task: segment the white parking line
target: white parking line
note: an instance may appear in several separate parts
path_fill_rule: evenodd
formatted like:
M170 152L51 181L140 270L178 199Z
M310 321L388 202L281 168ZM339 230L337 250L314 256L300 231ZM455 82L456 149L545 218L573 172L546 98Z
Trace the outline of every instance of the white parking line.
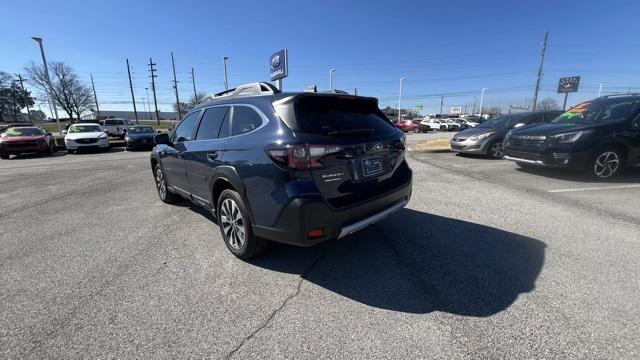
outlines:
M623 189L636 188L640 188L640 184L629 184L628 185L624 185L602 186L596 187L576 188L560 189L552 190L548 190L548 192L553 193L571 192L588 191L608 190Z
M456 167L470 167L483 166L487 166L502 165L513 164L513 162L509 161L497 161L487 160L490 161L486 163L466 164L455 164L451 166Z

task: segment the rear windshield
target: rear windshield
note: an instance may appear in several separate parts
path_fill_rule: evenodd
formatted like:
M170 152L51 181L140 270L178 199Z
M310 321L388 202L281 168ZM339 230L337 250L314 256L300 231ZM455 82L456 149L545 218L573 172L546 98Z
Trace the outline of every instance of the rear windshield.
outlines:
M294 100L294 114L291 113L291 104L285 104L286 109L281 106L275 106L278 113L292 130L312 134L338 137L347 136L379 136L391 134L397 130L379 109L376 101L371 99L329 96L303 96Z

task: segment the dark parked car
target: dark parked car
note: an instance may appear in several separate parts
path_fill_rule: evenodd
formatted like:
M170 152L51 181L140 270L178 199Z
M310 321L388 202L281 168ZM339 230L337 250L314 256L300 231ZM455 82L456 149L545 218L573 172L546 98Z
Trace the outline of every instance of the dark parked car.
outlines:
M151 154L151 163L160 199L170 204L180 195L215 213L226 245L233 254L241 258L248 258L265 250L269 240L301 246L310 246L329 239L342 238L380 220L406 205L411 195L412 173L405 159L405 136L380 112L376 99L332 92L320 93L313 91L297 93L282 93L269 83L253 83L217 94L211 99L197 106L186 115L171 135L161 134L155 136L156 146Z
M17 155L25 153L37 153L53 155L55 147L55 143L52 134L48 133L44 130L38 127L10 127L0 134L0 158L5 159L9 159L10 155Z
M562 113L561 111L542 111L540 112L525 112L502 115L490 120L486 121L475 127L456 133L450 143L451 149L456 152L471 154L481 154L486 155L492 158L500 158L504 155L503 150L503 140L508 131L515 128L537 123L549 122L554 119Z
M125 143L125 147L127 150L146 149L152 149L155 145L154 138L157 133L155 129L151 126L146 126L141 125L130 127L126 133L124 139Z
M606 96L579 104L549 123L512 130L505 139L505 158L516 162L524 166L539 166L581 169L587 169L589 173L598 178L606 179L615 175L627 167L640 165L640 95L619 95L617 96Z

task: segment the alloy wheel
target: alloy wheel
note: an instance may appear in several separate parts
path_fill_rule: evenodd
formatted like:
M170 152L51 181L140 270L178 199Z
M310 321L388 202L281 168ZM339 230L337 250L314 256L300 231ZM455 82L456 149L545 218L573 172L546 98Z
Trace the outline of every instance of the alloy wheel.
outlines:
M166 199L167 190L166 181L162 169L158 166L156 169L156 184L159 195L162 200Z
M602 178L608 178L616 173L620 165L620 159L619 155L615 152L611 151L606 151L599 155L596 159L594 166L594 172L597 177Z
M497 158L502 158L504 154L503 147L503 143L501 142L497 142L492 145L490 150L491 152L492 157Z
M245 226L241 212L235 201L227 198L222 203L220 210L221 211L220 218L223 232L230 246L237 250L241 249L246 239Z

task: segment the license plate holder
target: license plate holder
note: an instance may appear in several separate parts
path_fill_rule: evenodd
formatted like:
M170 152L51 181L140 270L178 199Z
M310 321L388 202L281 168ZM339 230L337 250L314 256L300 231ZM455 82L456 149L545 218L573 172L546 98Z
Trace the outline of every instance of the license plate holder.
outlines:
M361 160L362 169L364 177L368 177L377 175L383 172L383 157L369 157Z

